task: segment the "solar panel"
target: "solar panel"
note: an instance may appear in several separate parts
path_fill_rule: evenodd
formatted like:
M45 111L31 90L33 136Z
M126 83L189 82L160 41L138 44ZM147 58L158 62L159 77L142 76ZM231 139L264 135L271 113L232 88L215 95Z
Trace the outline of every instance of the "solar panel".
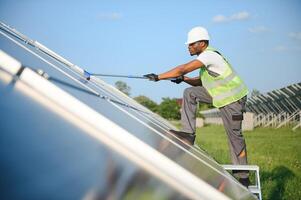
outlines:
M300 111L301 107L300 99L301 93L301 88L299 88L301 84L301 83L296 83L298 84L293 84L286 87L280 89L276 89L265 94L262 94L255 96L249 98L247 104L247 108L251 111L255 112L256 114L265 113L265 114L269 113L273 113L277 114L283 112L285 112L291 114L297 112L295 111Z
M301 83L296 83L283 88L277 89L270 91L265 94L261 94L248 98L246 106L248 111L255 113L255 120L254 125L257 126L257 125L272 126L278 128L284 125L289 124L294 126L293 129L294 130L300 127L301 109L301 86L300 88Z
M145 196L154 199L256 199L253 195L241 185L205 152L195 146L191 147L169 133L168 129L176 129L173 125L98 78L92 76L90 80L86 79L84 70L60 56L40 43L29 38L1 22L0 41L3 57L8 54L20 61L25 68L19 67L16 72L9 71L13 68L6 63L0 67L1 91L0 105L1 111L1 129L4 133L1 137L0 155L3 181L8 186L0 193L7 199L21 198L25 199L42 198L65 199L91 198L96 199L140 199Z

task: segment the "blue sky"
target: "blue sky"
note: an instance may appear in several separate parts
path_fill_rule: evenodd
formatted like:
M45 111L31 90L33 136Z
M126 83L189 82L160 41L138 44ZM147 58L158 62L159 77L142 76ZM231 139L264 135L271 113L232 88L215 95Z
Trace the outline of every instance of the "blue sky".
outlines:
M190 57L185 44L187 33L192 27L201 25L207 28L211 36L211 45L219 50L230 62L246 83L250 90L255 89L265 92L301 81L301 67L300 63L301 45L301 0L224 0L197 1L192 0L180 1L131 1L121 0L99 1L19 0L0 0L0 20L15 28L29 37L38 41L88 71L98 73L133 75L139 75L164 72L175 66L185 63L196 57ZM168 81L152 82L144 80L105 78L108 83L113 84L119 80L126 82L131 88L131 96L144 95L160 103L162 97L181 97L183 90L189 85L185 84L177 85ZM190 76L196 76L198 72L194 72Z

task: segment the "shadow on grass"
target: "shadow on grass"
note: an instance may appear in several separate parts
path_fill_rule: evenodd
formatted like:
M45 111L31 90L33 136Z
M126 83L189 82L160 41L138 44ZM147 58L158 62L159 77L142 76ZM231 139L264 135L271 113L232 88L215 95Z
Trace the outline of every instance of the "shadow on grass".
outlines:
M284 197L285 191L285 187L286 183L290 178L295 177L295 175L291 170L284 166L277 166L271 171L263 171L261 172L261 176L262 184L267 186L270 185L271 185L271 188L268 190L267 199L276 200L285 198ZM269 183L267 182L272 182L272 184L267 184Z

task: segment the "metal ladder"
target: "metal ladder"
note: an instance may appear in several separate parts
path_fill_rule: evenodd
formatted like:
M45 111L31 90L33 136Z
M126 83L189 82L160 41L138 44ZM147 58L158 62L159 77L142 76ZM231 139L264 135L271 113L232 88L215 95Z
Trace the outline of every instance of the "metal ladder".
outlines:
M260 182L259 167L256 165L222 165L225 170L239 170L254 171L255 173L255 185L250 185L248 188L248 190L252 193L256 195L258 195L259 200L262 200L261 187Z

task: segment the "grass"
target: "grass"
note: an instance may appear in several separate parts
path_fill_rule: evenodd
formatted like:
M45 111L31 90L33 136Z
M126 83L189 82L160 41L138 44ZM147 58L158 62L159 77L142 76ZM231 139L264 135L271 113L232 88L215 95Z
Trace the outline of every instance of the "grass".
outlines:
M260 175L263 199L272 199L270 200L285 199L294 200L301 199L301 130L299 129L294 133L289 126L283 128L276 129L268 128L257 128L253 131L244 132L244 134L247 146L249 164L259 165L260 169ZM200 147L204 149L221 164L231 164L228 147L227 138L223 126L210 125L197 129L197 137L196 142Z

